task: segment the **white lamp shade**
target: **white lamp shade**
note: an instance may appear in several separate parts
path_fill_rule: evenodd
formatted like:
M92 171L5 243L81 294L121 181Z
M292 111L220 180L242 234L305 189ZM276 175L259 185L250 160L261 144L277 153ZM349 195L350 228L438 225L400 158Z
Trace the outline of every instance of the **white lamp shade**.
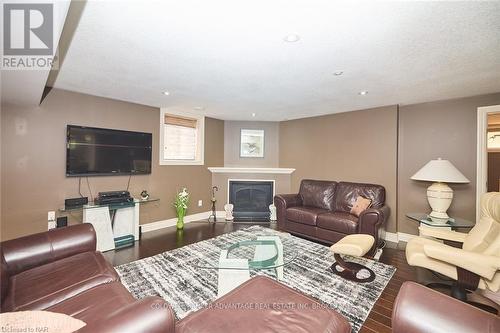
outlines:
M450 162L451 161L440 159L430 161L411 177L412 181L413 180L449 183L467 183L471 182Z

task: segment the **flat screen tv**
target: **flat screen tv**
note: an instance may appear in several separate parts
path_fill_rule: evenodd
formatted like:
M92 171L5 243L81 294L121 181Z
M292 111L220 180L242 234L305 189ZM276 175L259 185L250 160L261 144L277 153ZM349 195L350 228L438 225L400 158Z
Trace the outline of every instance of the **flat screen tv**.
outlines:
M135 132L119 130L67 125L66 158L66 176L77 176L120 175L143 174L147 174L151 173L152 148L152 133Z

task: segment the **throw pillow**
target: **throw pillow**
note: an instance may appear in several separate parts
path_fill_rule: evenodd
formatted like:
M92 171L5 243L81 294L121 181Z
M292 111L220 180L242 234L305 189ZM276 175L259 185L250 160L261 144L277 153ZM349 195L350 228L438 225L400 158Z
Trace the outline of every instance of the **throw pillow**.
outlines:
M350 212L352 214L358 217L359 217L360 214L371 206L372 201L369 199L365 198L361 196L358 196Z
M72 317L65 314L46 311L19 311L15 312L0 313L0 320L2 328L6 328L10 332L39 332L62 333L69 333L74 332L87 325L86 323L78 319Z

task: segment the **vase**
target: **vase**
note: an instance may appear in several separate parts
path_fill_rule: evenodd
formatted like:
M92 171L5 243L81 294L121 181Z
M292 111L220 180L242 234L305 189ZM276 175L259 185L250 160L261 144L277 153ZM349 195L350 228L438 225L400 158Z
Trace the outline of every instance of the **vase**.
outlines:
M184 216L179 216L178 215L177 220L176 226L178 230L182 230L184 227Z
M232 204L226 204L225 203L224 208L226 215L225 220L228 221L232 221L234 220L233 213L234 205Z
M183 240L183 236L184 230L182 229L177 229L176 232L176 246L178 247L182 247L184 244Z

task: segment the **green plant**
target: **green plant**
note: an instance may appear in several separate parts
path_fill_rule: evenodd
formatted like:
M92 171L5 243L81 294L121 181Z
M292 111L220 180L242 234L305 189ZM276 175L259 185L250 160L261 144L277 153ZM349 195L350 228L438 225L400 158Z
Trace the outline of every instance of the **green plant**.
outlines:
M173 205L175 207L178 219L179 218L183 218L186 214L189 202L189 194L186 188L183 188L182 191L178 192L176 195Z

